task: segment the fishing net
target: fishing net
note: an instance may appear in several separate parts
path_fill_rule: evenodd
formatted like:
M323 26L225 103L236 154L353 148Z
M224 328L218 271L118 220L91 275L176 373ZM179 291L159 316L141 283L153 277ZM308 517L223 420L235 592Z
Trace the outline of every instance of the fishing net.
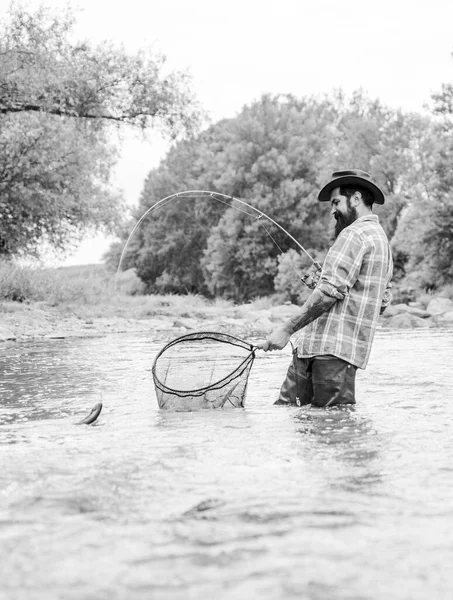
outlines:
M193 411L202 409L235 408L244 406L249 375L255 356L256 347L230 334L211 332L196 332L181 336L171 341L157 354L152 367L152 372L158 404L160 408L178 411Z

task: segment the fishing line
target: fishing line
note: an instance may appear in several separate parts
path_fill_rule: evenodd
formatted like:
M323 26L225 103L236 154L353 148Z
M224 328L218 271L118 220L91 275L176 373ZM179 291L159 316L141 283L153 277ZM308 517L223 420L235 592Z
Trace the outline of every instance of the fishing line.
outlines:
M221 203L229 207L229 208L233 208L245 214L252 219L259 221L259 224L272 241L277 248L282 255L284 253L282 249L275 239L269 231L261 221L263 215L261 214L255 216L246 210L234 205L214 196L212 193L211 197ZM291 266L299 278L302 280L301 276L291 261ZM233 201L238 199L231 196L229 198ZM312 260L310 256L311 261Z
M189 190L170 195L158 201L145 211L145 212L139 219L131 231L127 239L121 254L115 277L114 286L116 290L117 277L121 270L122 263L129 243L136 230L148 215L157 208L163 206L172 200L178 198L211 198L217 201L246 214L251 218L261 221L262 216L272 223L288 236L305 255L311 260L314 265L319 265L303 246L287 231L277 222L260 210L241 199L226 195L221 193L203 190ZM265 226L261 222L259 223L283 255L283 251ZM255 211L259 216L255 217L247 211L233 204L234 201ZM292 265L295 272L300 276L296 268ZM301 279L305 284L303 277Z

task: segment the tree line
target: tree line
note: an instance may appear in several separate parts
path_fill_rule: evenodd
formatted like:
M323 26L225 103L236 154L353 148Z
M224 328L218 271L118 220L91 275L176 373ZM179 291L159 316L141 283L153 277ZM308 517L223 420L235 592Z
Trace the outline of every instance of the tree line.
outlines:
M436 101L433 111L421 114L392 109L358 91L348 99L341 92L322 99L266 95L240 112L235 118L218 121L193 139L176 143L158 167L149 172L135 215L121 240L109 253L111 264L118 264L118 255L134 222L157 201L175 192L192 189L213 190L245 200L276 220L318 260L323 259L332 239L330 208L316 201L317 191L334 169L361 168L372 174L387 196L386 205L374 208L392 244L395 261L395 278L414 288L434 288L453 281L453 197L450 189L453 172L453 131L450 120L453 113L447 99L453 97L452 89L446 86ZM134 267L150 293L198 293L210 296L223 296L241 301L279 291L295 300L303 289L294 271L305 271L310 261L299 254L290 238L270 224L262 228L262 221L235 208L204 199L196 200L176 199L151 214L138 229L128 248L124 266Z

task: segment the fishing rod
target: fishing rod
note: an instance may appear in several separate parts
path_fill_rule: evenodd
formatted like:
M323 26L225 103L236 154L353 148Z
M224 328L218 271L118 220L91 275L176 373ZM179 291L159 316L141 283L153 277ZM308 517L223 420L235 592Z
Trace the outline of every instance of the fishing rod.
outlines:
M115 277L115 288L116 286L116 279L121 269L122 264L129 242L137 229L143 221L152 211L176 198L211 198L225 204L250 216L254 216L231 203L234 201L254 211L258 214L257 219L265 218L277 227L291 239L297 246L312 262L318 269L322 267L319 264L309 253L292 235L273 219L257 208L238 198L221 193L204 190L187 190L170 195L158 201L149 208L146 211L137 222L131 231L127 239L121 254ZM271 238L275 245L283 252L276 242L263 225L266 232ZM304 278L300 279L305 283Z

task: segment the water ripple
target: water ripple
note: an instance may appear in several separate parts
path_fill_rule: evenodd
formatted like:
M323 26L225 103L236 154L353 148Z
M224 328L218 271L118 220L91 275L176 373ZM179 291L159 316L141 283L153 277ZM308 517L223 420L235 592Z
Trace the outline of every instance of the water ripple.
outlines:
M82 339L2 346L0 350L0 438L2 468L0 472L0 577L7 598L136 599L238 598L284 598L400 600L451 597L453 435L453 337L451 329L378 333L368 369L357 376L357 406L338 409L290 408L273 405L290 359L290 351L258 355L251 373L246 409L184 413L159 412L150 375L152 360L165 341L148 335ZM105 405L96 427L74 425L99 400Z

